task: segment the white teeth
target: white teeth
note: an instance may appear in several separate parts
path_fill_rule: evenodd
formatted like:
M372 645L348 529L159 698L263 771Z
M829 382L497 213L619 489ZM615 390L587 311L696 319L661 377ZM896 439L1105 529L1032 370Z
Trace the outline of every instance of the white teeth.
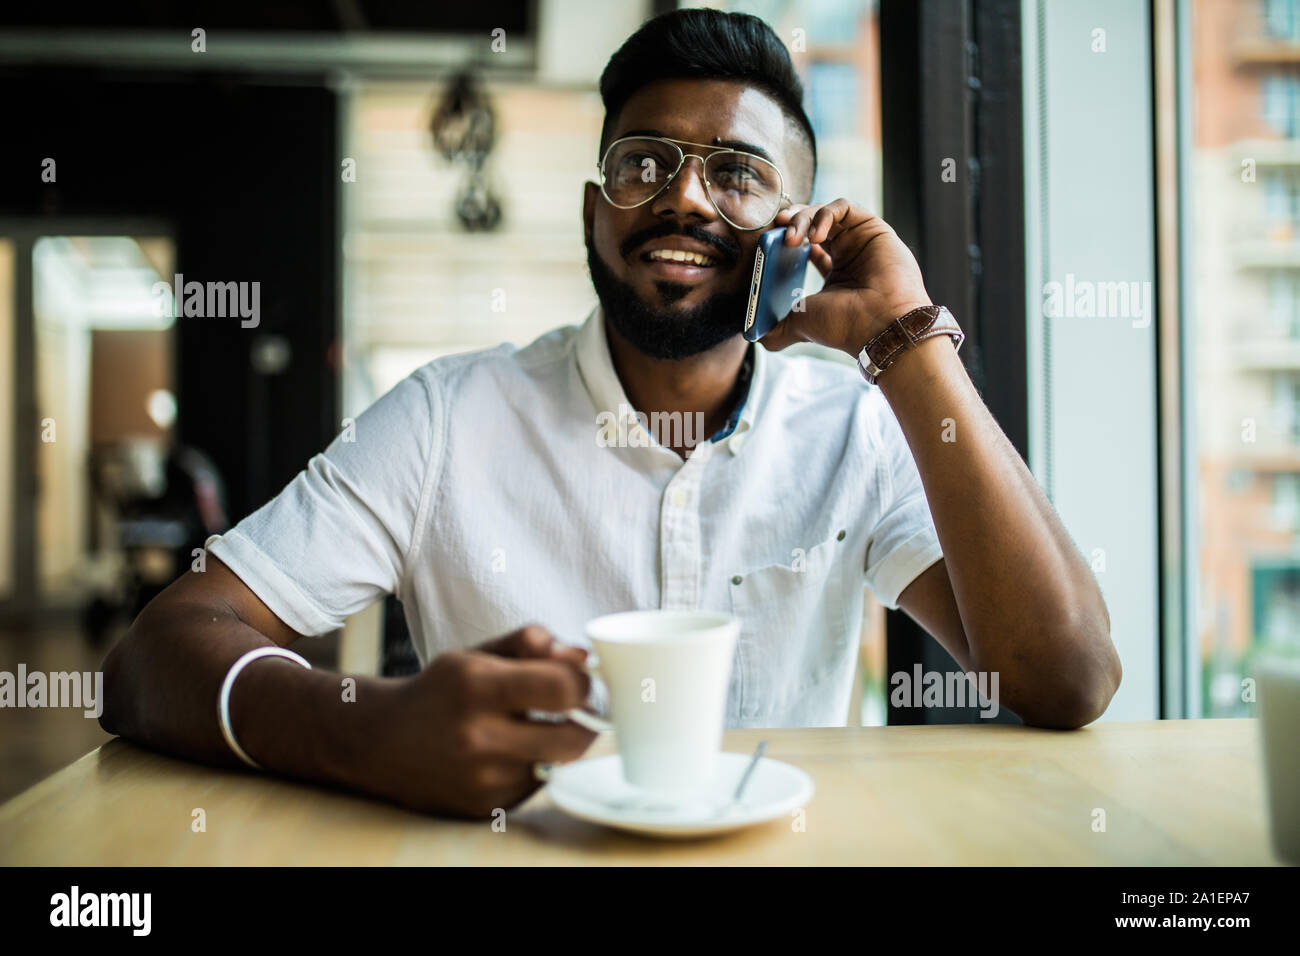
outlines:
M667 261L686 262L704 266L711 266L716 262L713 258L698 253L681 250L657 249L650 252L648 257L653 260Z

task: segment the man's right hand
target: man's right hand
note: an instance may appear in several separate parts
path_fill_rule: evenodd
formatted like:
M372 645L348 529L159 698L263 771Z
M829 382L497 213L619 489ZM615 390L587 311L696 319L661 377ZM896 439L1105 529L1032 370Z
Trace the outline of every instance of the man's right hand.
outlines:
M422 811L482 818L519 803L541 785L532 771L536 762L560 763L580 757L595 735L572 721L553 723L527 720L527 710L558 712L582 706L589 691L584 649L562 646L543 628L533 625L465 651L445 652L418 675L402 678L355 676L352 697L340 694L340 674L322 669L308 670L284 659L268 658L242 671L230 697L231 724L241 745L266 771L370 794ZM280 619L221 561L210 554L205 571L184 573L145 608L105 660L102 728L156 750L225 767L243 768L219 730L216 708L219 689L232 664L244 652L271 644L284 647L303 637Z
M583 667L586 651L558 644L547 630L534 624L471 649L441 653L422 672L406 679L391 698L390 718L376 739L372 780L378 793L411 809L480 818L518 804L542 785L533 772L537 762L567 762L580 757L596 735L571 721L549 723L527 719L528 709L559 712L584 705L591 683Z

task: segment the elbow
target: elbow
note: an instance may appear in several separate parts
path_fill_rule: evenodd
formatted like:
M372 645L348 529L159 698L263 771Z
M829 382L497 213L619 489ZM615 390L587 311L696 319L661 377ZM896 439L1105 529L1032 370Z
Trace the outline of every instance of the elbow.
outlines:
M126 639L124 636L110 651L101 665L101 670L103 675L102 706L98 720L101 727L107 734L122 735L120 712L122 695L120 691L121 677L121 648Z
M1079 677L1075 683L1081 688L1076 713L1081 719L1077 726L1081 727L1101 717L1116 694L1122 681L1122 664L1112 639L1110 618L1103 599L1100 603L1100 614L1094 616L1088 625L1078 628L1075 646L1078 650Z
M1104 714L1120 685L1122 678L1122 665L1110 636L1110 621L1104 612L1078 621L1056 632L1069 635L1061 652L1047 665L1035 669L1038 673L1027 675L1017 701L1007 704L1027 725L1050 729L1077 730L1095 721Z
M1030 717L1023 717L1027 725L1060 730L1078 730L1096 721L1104 714L1118 687L1118 677L1112 681L1108 678L1080 676Z
M133 661L137 656L139 616L136 621L108 652L101 666L103 676L102 709L98 719L102 729L107 733L119 736L129 736L133 722L131 712L132 702L136 698L131 679L136 667Z

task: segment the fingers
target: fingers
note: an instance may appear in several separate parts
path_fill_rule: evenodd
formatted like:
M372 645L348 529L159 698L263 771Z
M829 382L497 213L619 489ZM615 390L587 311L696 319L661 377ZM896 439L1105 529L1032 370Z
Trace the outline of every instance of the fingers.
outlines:
M539 762L561 763L575 760L582 756L596 737L595 733L572 722L554 724L515 719L502 714L493 714L480 717L477 733L481 734L481 750L488 754L528 764Z
M555 639L546 628L536 625L529 625L501 637L490 640L479 645L476 649L496 656L517 659L544 658L550 655Z
M477 646L476 650L497 656L515 660L548 658L565 662L584 674L587 652L584 648L562 643L545 628L539 625L528 625L502 637L485 642Z
M773 227L786 226L786 233L783 238L785 246L797 246L802 240L806 224L812 216L820 207L803 204L792 204L779 212L773 223Z
M789 346L804 340L798 333L793 313L780 322L759 341L768 351L780 351Z
M550 655L553 659L562 661L572 666L581 672L586 673L586 663L588 652L583 648L564 644L557 641L551 647Z
M576 669L565 661L551 659L510 661L483 654L476 667L474 701L483 709L504 713L521 714L528 710L563 711L583 705L590 690L590 680L586 673Z
M477 761L463 773L463 782L468 789L468 798L461 803L460 812L471 818L488 818L498 811L516 807L543 785L534 775L532 765L505 758L484 758Z
M822 276L824 280L829 276L833 266L833 260L829 253L819 244L814 243L811 247L810 254L810 261Z
M774 226L785 225L787 229L784 241L786 245L795 246L806 240L812 243L832 243L852 218L856 222L862 215L860 211L852 217L853 207L849 200L841 197L829 203L812 205L794 204L782 210L773 222Z

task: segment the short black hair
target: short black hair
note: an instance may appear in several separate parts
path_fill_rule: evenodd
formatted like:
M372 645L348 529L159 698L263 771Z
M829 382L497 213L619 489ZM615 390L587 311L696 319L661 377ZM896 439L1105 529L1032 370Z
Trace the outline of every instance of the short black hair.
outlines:
M668 12L648 20L612 55L600 77L600 92L606 112L601 131L600 149L603 155L611 124L634 93L656 80L686 78L731 79L745 82L772 97L784 111L788 120L805 138L812 154L812 174L815 181L817 161L815 132L803 107L803 87L783 42L765 21L749 14L729 13L707 8L687 8Z

